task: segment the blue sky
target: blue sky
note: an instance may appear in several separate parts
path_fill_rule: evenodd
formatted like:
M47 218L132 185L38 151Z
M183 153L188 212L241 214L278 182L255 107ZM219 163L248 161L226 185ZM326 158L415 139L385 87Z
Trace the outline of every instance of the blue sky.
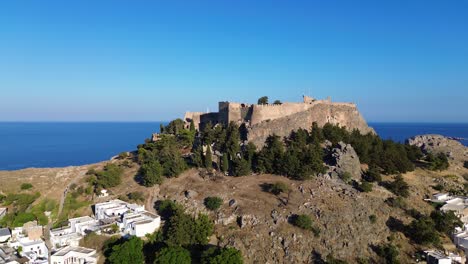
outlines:
M461 1L262 1L129 1L114 0L110 1L16 1L0 1L0 121L130 121L167 120L181 116L188 110L196 111L215 110L219 100L251 102L264 95L285 101L298 101L305 92L320 99L330 95L334 101L354 101L368 121L468 122L468 1Z

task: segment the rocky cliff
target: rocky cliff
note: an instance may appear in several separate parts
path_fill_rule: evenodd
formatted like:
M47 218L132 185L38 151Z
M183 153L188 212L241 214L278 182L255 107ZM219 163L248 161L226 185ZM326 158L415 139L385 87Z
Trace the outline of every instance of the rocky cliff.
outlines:
M407 140L408 144L417 146L425 153L431 152L432 153L437 153L441 152L447 155L451 164L457 166L462 166L463 162L468 160L468 148L458 141L454 139L440 135L434 134L427 134L425 135L418 135Z
M248 132L248 140L252 142L258 147L262 146L268 136L274 134L281 137L288 136L292 130L296 130L300 128L309 130L311 127L313 122L317 122L320 127L328 123L337 124L341 126L344 126L350 130L356 129L360 130L363 134L375 132L366 122L356 107L350 104L324 103L320 104L317 104L307 110L272 120L267 120L249 127Z

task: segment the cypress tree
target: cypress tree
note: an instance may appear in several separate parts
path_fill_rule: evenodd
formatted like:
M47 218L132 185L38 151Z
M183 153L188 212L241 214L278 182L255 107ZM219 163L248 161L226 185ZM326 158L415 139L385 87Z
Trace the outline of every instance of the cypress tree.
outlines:
M229 161L227 155L227 153L224 153L222 159L222 170L224 173L228 172L229 168Z
M195 125L193 120L191 120L190 125L190 130L191 132L195 132L196 128L195 130Z
M211 169L212 167L212 154L210 146L208 144L207 149L205 156L205 166L207 169Z

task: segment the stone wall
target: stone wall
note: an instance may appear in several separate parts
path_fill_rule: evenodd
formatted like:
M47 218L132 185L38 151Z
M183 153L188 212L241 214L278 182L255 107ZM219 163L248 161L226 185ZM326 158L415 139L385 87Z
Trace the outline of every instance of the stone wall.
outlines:
M250 123L252 126L267 120L272 120L291 115L297 113L305 111L311 107L311 104L299 103L284 103L280 105L253 105L251 121Z
M199 129L200 119L201 115L206 114L202 112L186 112L184 116L184 120L186 129L188 129L190 125L190 123L193 119L194 124L196 129Z
M369 127L364 119L354 104L344 103L332 103L325 101L317 101L311 104L310 103L310 108L304 111L274 119L254 124L249 127L248 140L254 143L258 147L262 147L266 139L269 135L275 134L282 137L290 135L291 130L296 130L301 128L310 130L313 122L317 122L320 127L328 123L344 126L350 130L357 129L361 131L361 133L376 133L373 129Z

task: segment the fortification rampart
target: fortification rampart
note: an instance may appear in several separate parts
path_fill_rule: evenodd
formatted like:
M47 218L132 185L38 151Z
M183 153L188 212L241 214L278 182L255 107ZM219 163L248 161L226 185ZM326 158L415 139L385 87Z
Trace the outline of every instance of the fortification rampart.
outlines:
M252 126L268 120L273 120L291 115L305 111L319 105L339 106L343 106L355 108L357 106L352 103L335 103L328 100L316 100L302 103L286 103L275 105L276 104L260 105L253 105L252 116L250 122Z
M364 133L375 132L367 124L357 109L356 105L352 103L331 102L330 98L323 100L317 100L311 97L304 96L303 102L299 103L268 104L266 105L252 105L239 103L225 102L219 102L219 111L211 113L191 112L186 113L184 118L188 125L192 119L197 129L202 129L204 124L210 123L215 124L220 123L226 125L232 122L240 124L245 123L249 129L248 139L258 146L262 146L266 138L273 133L283 137L288 136L291 131L301 128L309 130L313 122L317 122L320 127L328 123L335 124L346 127L351 130L357 129Z
M346 127L348 130L359 129L363 134L370 133L375 133L373 129L369 127L355 105L348 103L340 103L321 102L312 104L310 108L304 111L298 112L294 114L258 123L249 127L248 132L248 140L261 148L269 135L275 134L281 137L288 136L292 130L296 130L300 128L305 129L310 129L313 122L317 122L320 127L328 123L334 124Z

